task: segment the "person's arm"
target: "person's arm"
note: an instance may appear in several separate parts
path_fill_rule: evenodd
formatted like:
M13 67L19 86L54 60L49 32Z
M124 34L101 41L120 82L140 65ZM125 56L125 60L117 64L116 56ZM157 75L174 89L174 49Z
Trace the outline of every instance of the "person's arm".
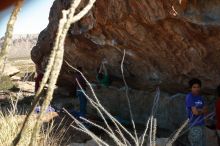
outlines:
M102 72L103 64L101 64L99 70L98 74L99 73L101 73Z
M208 106L204 106L203 111L206 116L208 113Z
M198 109L194 106L191 108L192 110L193 115L197 115L196 116L203 114L203 110L202 109Z
M107 70L104 64L103 65L104 75L107 76L108 74Z
M193 116L194 115L198 116L197 115L207 114L208 110L206 105L203 109L198 109L194 106L190 109L192 109Z

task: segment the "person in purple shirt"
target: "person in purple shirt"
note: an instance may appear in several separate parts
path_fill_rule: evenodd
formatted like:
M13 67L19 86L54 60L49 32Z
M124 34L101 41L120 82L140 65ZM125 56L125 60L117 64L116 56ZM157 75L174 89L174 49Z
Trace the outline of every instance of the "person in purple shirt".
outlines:
M188 116L189 120L189 124L190 128L188 137L190 142L191 146L205 146L205 117L204 119L206 112L207 114L207 108L205 105L204 99L203 98L200 93L202 84L200 80L195 78L189 81L189 85L191 89L191 91L186 97L186 109Z

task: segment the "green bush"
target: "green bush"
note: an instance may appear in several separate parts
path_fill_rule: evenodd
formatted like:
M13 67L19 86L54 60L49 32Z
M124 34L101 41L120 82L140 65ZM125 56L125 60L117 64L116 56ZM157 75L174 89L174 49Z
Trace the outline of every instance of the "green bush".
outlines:
M1 76L0 79L0 90L8 90L14 87L14 85L9 76Z

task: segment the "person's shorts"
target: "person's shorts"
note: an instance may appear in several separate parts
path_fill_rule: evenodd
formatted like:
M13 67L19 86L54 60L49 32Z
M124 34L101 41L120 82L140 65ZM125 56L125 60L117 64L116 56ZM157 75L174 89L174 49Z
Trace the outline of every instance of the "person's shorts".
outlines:
M188 137L191 145L192 146L205 146L205 130L204 126L195 126L191 128L190 129Z

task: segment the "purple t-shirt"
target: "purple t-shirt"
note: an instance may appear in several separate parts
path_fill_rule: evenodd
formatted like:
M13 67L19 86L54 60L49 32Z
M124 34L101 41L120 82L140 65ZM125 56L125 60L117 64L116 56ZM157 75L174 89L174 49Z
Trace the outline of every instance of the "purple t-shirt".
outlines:
M197 116L192 114L192 109L190 108L195 107L198 109L203 109L203 108L205 105L203 98L200 96L195 96L191 94L193 93L189 93L186 97L186 108L189 120L190 120L190 126L203 126L205 125L204 116L205 115L199 115Z

